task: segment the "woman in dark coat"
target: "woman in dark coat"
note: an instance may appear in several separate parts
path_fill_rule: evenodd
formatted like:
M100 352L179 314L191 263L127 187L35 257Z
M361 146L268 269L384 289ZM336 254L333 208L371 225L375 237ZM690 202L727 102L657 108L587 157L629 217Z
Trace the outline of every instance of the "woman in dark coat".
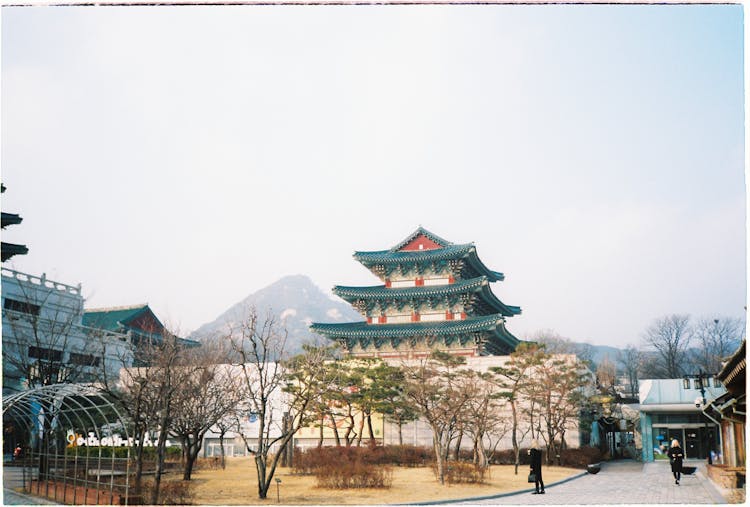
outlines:
M542 454L537 440L532 440L531 447L528 452L530 459L530 464L531 472L535 474L535 491L531 494L545 494L544 485L542 478Z
M672 439L671 446L667 453L668 457L669 456L671 467L672 472L675 479L675 484L679 485L680 476L682 469L684 453L682 449L679 444L678 440Z

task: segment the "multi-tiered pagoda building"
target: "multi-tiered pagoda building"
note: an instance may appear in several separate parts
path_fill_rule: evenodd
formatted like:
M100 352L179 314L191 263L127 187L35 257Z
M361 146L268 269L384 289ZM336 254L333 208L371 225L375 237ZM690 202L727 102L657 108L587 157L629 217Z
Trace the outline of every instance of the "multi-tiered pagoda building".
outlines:
M383 281L382 285L363 287L335 286L334 293L348 302L365 317L365 321L340 324L312 323L311 330L339 343L347 353L357 356L366 356L415 358L424 356L436 349L467 356L508 355L520 341L505 329L506 318L522 313L520 307L506 305L493 294L490 283L504 280L504 275L487 268L478 257L474 244L453 244L420 227L415 232L389 250L366 252L355 252L354 257Z

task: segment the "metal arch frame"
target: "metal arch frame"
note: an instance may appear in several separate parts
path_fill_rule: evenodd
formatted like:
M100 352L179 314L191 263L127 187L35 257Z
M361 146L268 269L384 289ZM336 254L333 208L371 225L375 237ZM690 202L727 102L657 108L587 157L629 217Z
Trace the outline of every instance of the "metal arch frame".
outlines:
M22 461L22 478L24 491L65 503L82 504L118 503L127 505L129 500L130 461L131 451L128 445L125 459L116 457L114 441L106 446L101 445L103 438L111 436L112 431L104 431L105 427L118 427L125 445L131 442L128 432L127 419L119 407L93 384L58 384L27 390L3 398L3 419L11 420L27 431L29 436L28 455ZM66 435L70 429L76 434L82 432L88 444L88 436L92 433L100 445L94 446L70 446ZM125 480L120 484L115 482L115 476L122 476ZM109 448L109 457L103 455L104 448Z

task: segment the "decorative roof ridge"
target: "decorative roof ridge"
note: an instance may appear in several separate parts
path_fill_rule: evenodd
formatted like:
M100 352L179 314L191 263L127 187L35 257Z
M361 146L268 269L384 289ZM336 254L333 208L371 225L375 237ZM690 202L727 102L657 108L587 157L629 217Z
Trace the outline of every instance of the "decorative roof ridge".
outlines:
M435 254L442 251L447 248L451 250L459 250L457 251L465 250L469 251L472 249L477 250L475 245L472 241L471 243L457 244L453 243L447 244L444 248L440 249L405 251L395 251L391 249L371 251L355 251L353 257L357 258L363 256L386 255L401 255L403 256L418 255L422 256L430 254Z
M431 240L437 243L443 247L450 245L453 245L453 243L444 239L425 229L420 225L416 230L399 243L387 251L396 252L402 248L414 239L419 235L423 235L427 237Z
M144 309L148 307L148 303L144 303L142 304L127 305L121 306L105 307L84 309L84 313L92 312L108 312L119 311L140 309Z

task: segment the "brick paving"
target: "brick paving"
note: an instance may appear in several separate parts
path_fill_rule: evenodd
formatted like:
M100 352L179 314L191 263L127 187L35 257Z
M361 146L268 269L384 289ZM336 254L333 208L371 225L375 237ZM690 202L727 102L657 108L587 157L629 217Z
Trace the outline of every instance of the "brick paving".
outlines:
M588 505L641 504L723 504L727 503L719 490L706 476L704 461L685 461L685 466L697 466L697 471L691 476L683 476L680 485L675 485L668 462L643 463L632 461L623 461L603 463L600 472L594 475L584 474L573 479L546 486L546 495L536 495L530 494L533 488L523 492L476 499L468 499L453 503L477 505Z

